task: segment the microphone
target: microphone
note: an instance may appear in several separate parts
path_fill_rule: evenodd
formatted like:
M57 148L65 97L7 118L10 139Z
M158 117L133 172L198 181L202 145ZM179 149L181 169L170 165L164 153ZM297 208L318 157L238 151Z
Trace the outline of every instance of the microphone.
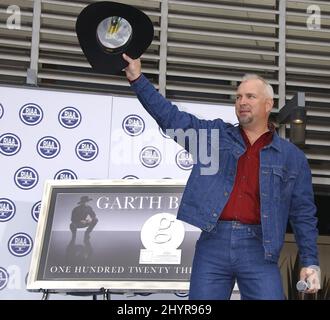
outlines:
M299 292L304 292L310 288L311 286L310 282L307 280L308 281L302 280L301 280L297 282L296 287Z

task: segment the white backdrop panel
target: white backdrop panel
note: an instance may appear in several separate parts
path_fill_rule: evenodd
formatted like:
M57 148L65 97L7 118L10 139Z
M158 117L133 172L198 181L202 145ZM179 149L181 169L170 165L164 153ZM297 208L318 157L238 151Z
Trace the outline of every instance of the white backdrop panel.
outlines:
M34 239L36 223L32 216L31 211L34 204L41 200L44 179L53 179L56 173L63 169L71 169L78 178L86 179L91 178L107 178L108 172L110 124L112 96L107 96L59 92L43 90L0 87L0 97L3 110L3 115L0 120L0 145L1 149L0 160L1 175L0 194L0 199L8 199L13 202L16 208L16 214L6 222L4 217L8 215L6 201L0 201L2 219L0 225L0 244L1 258L0 267L4 268L10 276L7 285L4 273L1 273L0 286L6 285L0 292L0 298L13 299L18 299L22 297L26 299L40 298L25 291L25 278L29 268L32 245L24 235L11 238L18 233L23 233ZM29 181L35 178L33 172L21 170L19 177L23 187L16 183L14 179L15 174L20 168L32 167L38 175L38 183L33 187L29 187ZM89 140L95 141L98 149L97 156L94 150L88 149ZM43 137L51 137L56 139L55 146L53 140L45 139L39 148L41 155L37 150L37 144ZM77 158L76 147L79 142L88 139L78 148L83 157ZM21 149L15 154L15 145L20 141ZM70 177L62 174L61 178ZM12 238L11 244L7 242Z

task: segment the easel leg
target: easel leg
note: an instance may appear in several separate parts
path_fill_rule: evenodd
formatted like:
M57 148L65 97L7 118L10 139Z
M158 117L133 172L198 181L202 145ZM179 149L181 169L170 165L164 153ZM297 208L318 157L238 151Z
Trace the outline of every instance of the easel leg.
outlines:
M43 290L42 289L43 293L41 300L48 300L49 298L49 291L47 290Z
M109 290L107 289L102 288L103 294L103 300L111 300L111 295Z

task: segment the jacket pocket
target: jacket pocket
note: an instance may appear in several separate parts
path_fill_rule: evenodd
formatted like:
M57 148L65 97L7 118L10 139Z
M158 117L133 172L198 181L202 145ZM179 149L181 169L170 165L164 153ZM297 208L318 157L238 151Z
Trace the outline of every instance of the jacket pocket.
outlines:
M275 199L276 198L280 198L282 195L285 199L286 198L290 197L292 190L297 174L289 171L285 168L279 167L274 167L272 168L273 176L273 185L271 186L274 194Z

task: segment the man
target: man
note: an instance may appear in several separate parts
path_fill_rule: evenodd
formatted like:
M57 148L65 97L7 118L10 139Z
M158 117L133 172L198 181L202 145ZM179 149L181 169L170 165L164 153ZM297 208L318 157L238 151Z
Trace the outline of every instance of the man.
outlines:
M87 196L82 196L77 204L79 204L72 211L70 229L72 233L72 238L71 243L75 243L77 228L87 228L85 232L84 239L85 243L89 241L90 233L94 228L98 221L96 215L91 206L87 205L86 203L93 200Z
M277 263L284 240L288 218L293 228L298 246L302 268L300 275L301 280L308 280L310 287L306 292L315 293L320 287L317 245L317 220L315 216L316 209L314 203L310 169L306 158L302 151L289 142L279 137L268 121L273 104L273 89L264 79L255 75L245 76L237 90L235 109L240 126L234 126L219 119L211 121L201 120L186 112L182 112L159 94L141 72L140 59L134 60L124 54L123 58L128 62L125 72L133 90L144 107L163 130L170 129L196 130L197 140L206 132L208 138L205 142L209 151L216 148L212 144L212 130L216 129L219 137L217 149L219 155L217 172L210 174L203 174L205 163L200 155L194 159L195 163L185 189L178 212L178 218L203 230L197 242L191 274L189 299L229 299L236 280L242 299L284 299L284 295L279 267Z

